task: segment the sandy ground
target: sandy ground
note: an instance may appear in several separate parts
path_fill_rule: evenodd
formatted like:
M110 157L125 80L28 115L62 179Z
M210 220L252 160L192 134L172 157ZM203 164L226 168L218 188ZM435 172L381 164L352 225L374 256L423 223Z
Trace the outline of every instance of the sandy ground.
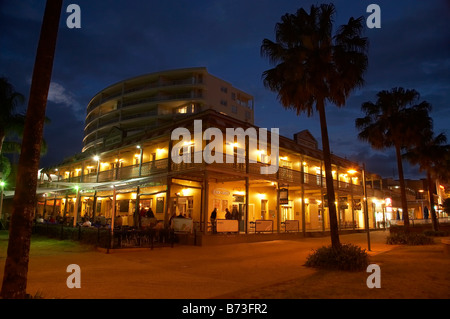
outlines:
M436 245L418 246L397 246L384 244L388 232L371 232L370 262L381 266L381 288L368 288L365 281L370 274L364 271L354 273L311 269L303 266L309 253L314 249L330 243L329 237L301 239L201 247L175 245L175 247L114 251L108 254L75 242L54 240L38 237L32 239L28 277L28 293L33 294L40 292L44 298L71 299L133 299L137 298L152 299L311 299L450 299L450 257L444 254L440 238L435 239ZM68 288L66 282L70 274L66 267L71 264L78 264L81 270L81 288ZM341 242L357 244L367 250L367 234L340 235ZM0 230L0 280L2 280L7 244L7 233Z

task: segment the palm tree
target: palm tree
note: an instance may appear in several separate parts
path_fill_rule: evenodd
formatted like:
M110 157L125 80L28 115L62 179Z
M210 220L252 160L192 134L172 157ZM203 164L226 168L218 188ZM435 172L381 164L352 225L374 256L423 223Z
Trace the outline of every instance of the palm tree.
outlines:
M394 88L390 91L380 91L377 95L377 99L376 103L366 102L362 104L362 110L367 115L362 118L357 118L355 122L356 128L360 131L358 135L359 139L369 142L374 149L383 149L394 147L396 154L401 194L401 200L405 230L408 231L409 221L401 151L405 148L414 146L419 141L420 137L427 134L432 126L432 121L428 114L431 109L431 105L425 101L417 103L420 97L419 93L414 90L406 90L402 88Z
M14 206L9 231L9 239L2 286L0 294L2 298L26 298L26 291L28 267L32 222L36 201L37 173L39 167L40 153L48 92L50 84L59 23L62 5L62 0L47 0L34 67L21 151L14 201Z
M363 17L356 19L350 18L347 24L340 26L334 36L332 32L335 9L334 4L323 4L319 6L311 6L309 14L302 7L294 14L286 14L281 17L281 22L275 25L276 42L264 38L261 48L261 55L268 58L275 67L264 72L263 77L264 85L271 90L278 93L278 98L284 108L296 110L297 115L304 112L311 116L315 110L319 113L329 209L332 248L340 248L331 163L331 156L325 110L326 101L332 103L339 107L344 105L350 93L354 88L362 86L364 82L363 77L368 65L367 51L368 45L367 38L361 37L363 26Z
M17 114L16 111L17 106L24 103L25 97L20 93L15 91L14 87L6 78L2 77L0 79L0 155L2 152L2 148L5 138L8 133L16 132L16 133L20 132L20 129L23 128L25 121L25 116L22 114Z
M430 134L423 135L419 143L416 147L410 149L402 156L414 165L419 165L419 169L422 171L426 171L427 176L428 192L430 208L432 220L433 230L437 231L439 227L438 219L437 219L434 207L434 197L433 192L435 179L447 180L449 179L450 169L448 161L444 161L450 154L450 145L446 144L447 139L444 133L442 133L434 137L432 132L430 130Z

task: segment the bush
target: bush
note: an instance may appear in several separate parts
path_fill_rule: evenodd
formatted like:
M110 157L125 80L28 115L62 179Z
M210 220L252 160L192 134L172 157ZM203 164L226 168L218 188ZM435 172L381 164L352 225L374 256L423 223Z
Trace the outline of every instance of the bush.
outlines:
M352 244L342 244L340 248L336 249L331 246L321 247L308 256L305 266L310 267L351 271L356 271L365 270L369 263L366 250Z
M443 237L450 235L448 234L450 233L446 231L442 231L426 230L422 233L426 236Z
M403 232L399 232L391 235L387 237L387 239L386 243L392 245L425 245L434 244L434 240L432 238L428 237L423 234L407 233Z

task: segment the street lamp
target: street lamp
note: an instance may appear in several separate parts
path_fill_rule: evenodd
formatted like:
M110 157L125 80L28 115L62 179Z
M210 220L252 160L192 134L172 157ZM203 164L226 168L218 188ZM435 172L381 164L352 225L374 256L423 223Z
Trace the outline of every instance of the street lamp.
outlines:
M3 196L5 183L6 182L2 181L0 183L1 190L0 201L0 223L1 225L2 215L3 198Z
M100 162L100 157L96 155L96 156L93 157L94 160L97 161L97 166L96 179L96 183L98 183L99 174Z
M365 216L365 224L367 235L368 247L368 251L371 251L370 238L369 220L368 215L367 195L366 187L365 168L365 163L363 163L362 171L363 187L364 204Z
M369 224L368 213L367 196L366 185L365 168L365 164L364 162L362 168L360 168L362 173L363 193L364 216L365 220L365 226L367 234L368 250L369 251L371 251L370 236ZM347 171L347 172L352 175L358 172L354 169L351 169Z

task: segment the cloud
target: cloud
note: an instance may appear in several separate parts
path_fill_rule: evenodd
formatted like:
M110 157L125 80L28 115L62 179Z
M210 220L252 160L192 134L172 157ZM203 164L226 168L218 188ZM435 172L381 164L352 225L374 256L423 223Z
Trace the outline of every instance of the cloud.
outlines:
M79 120L84 120L85 115L84 113L85 111L83 106L78 102L76 100L73 93L64 88L62 85L56 82L51 82L49 91L48 96L48 101L52 102L56 104L64 106L71 109L75 115Z

